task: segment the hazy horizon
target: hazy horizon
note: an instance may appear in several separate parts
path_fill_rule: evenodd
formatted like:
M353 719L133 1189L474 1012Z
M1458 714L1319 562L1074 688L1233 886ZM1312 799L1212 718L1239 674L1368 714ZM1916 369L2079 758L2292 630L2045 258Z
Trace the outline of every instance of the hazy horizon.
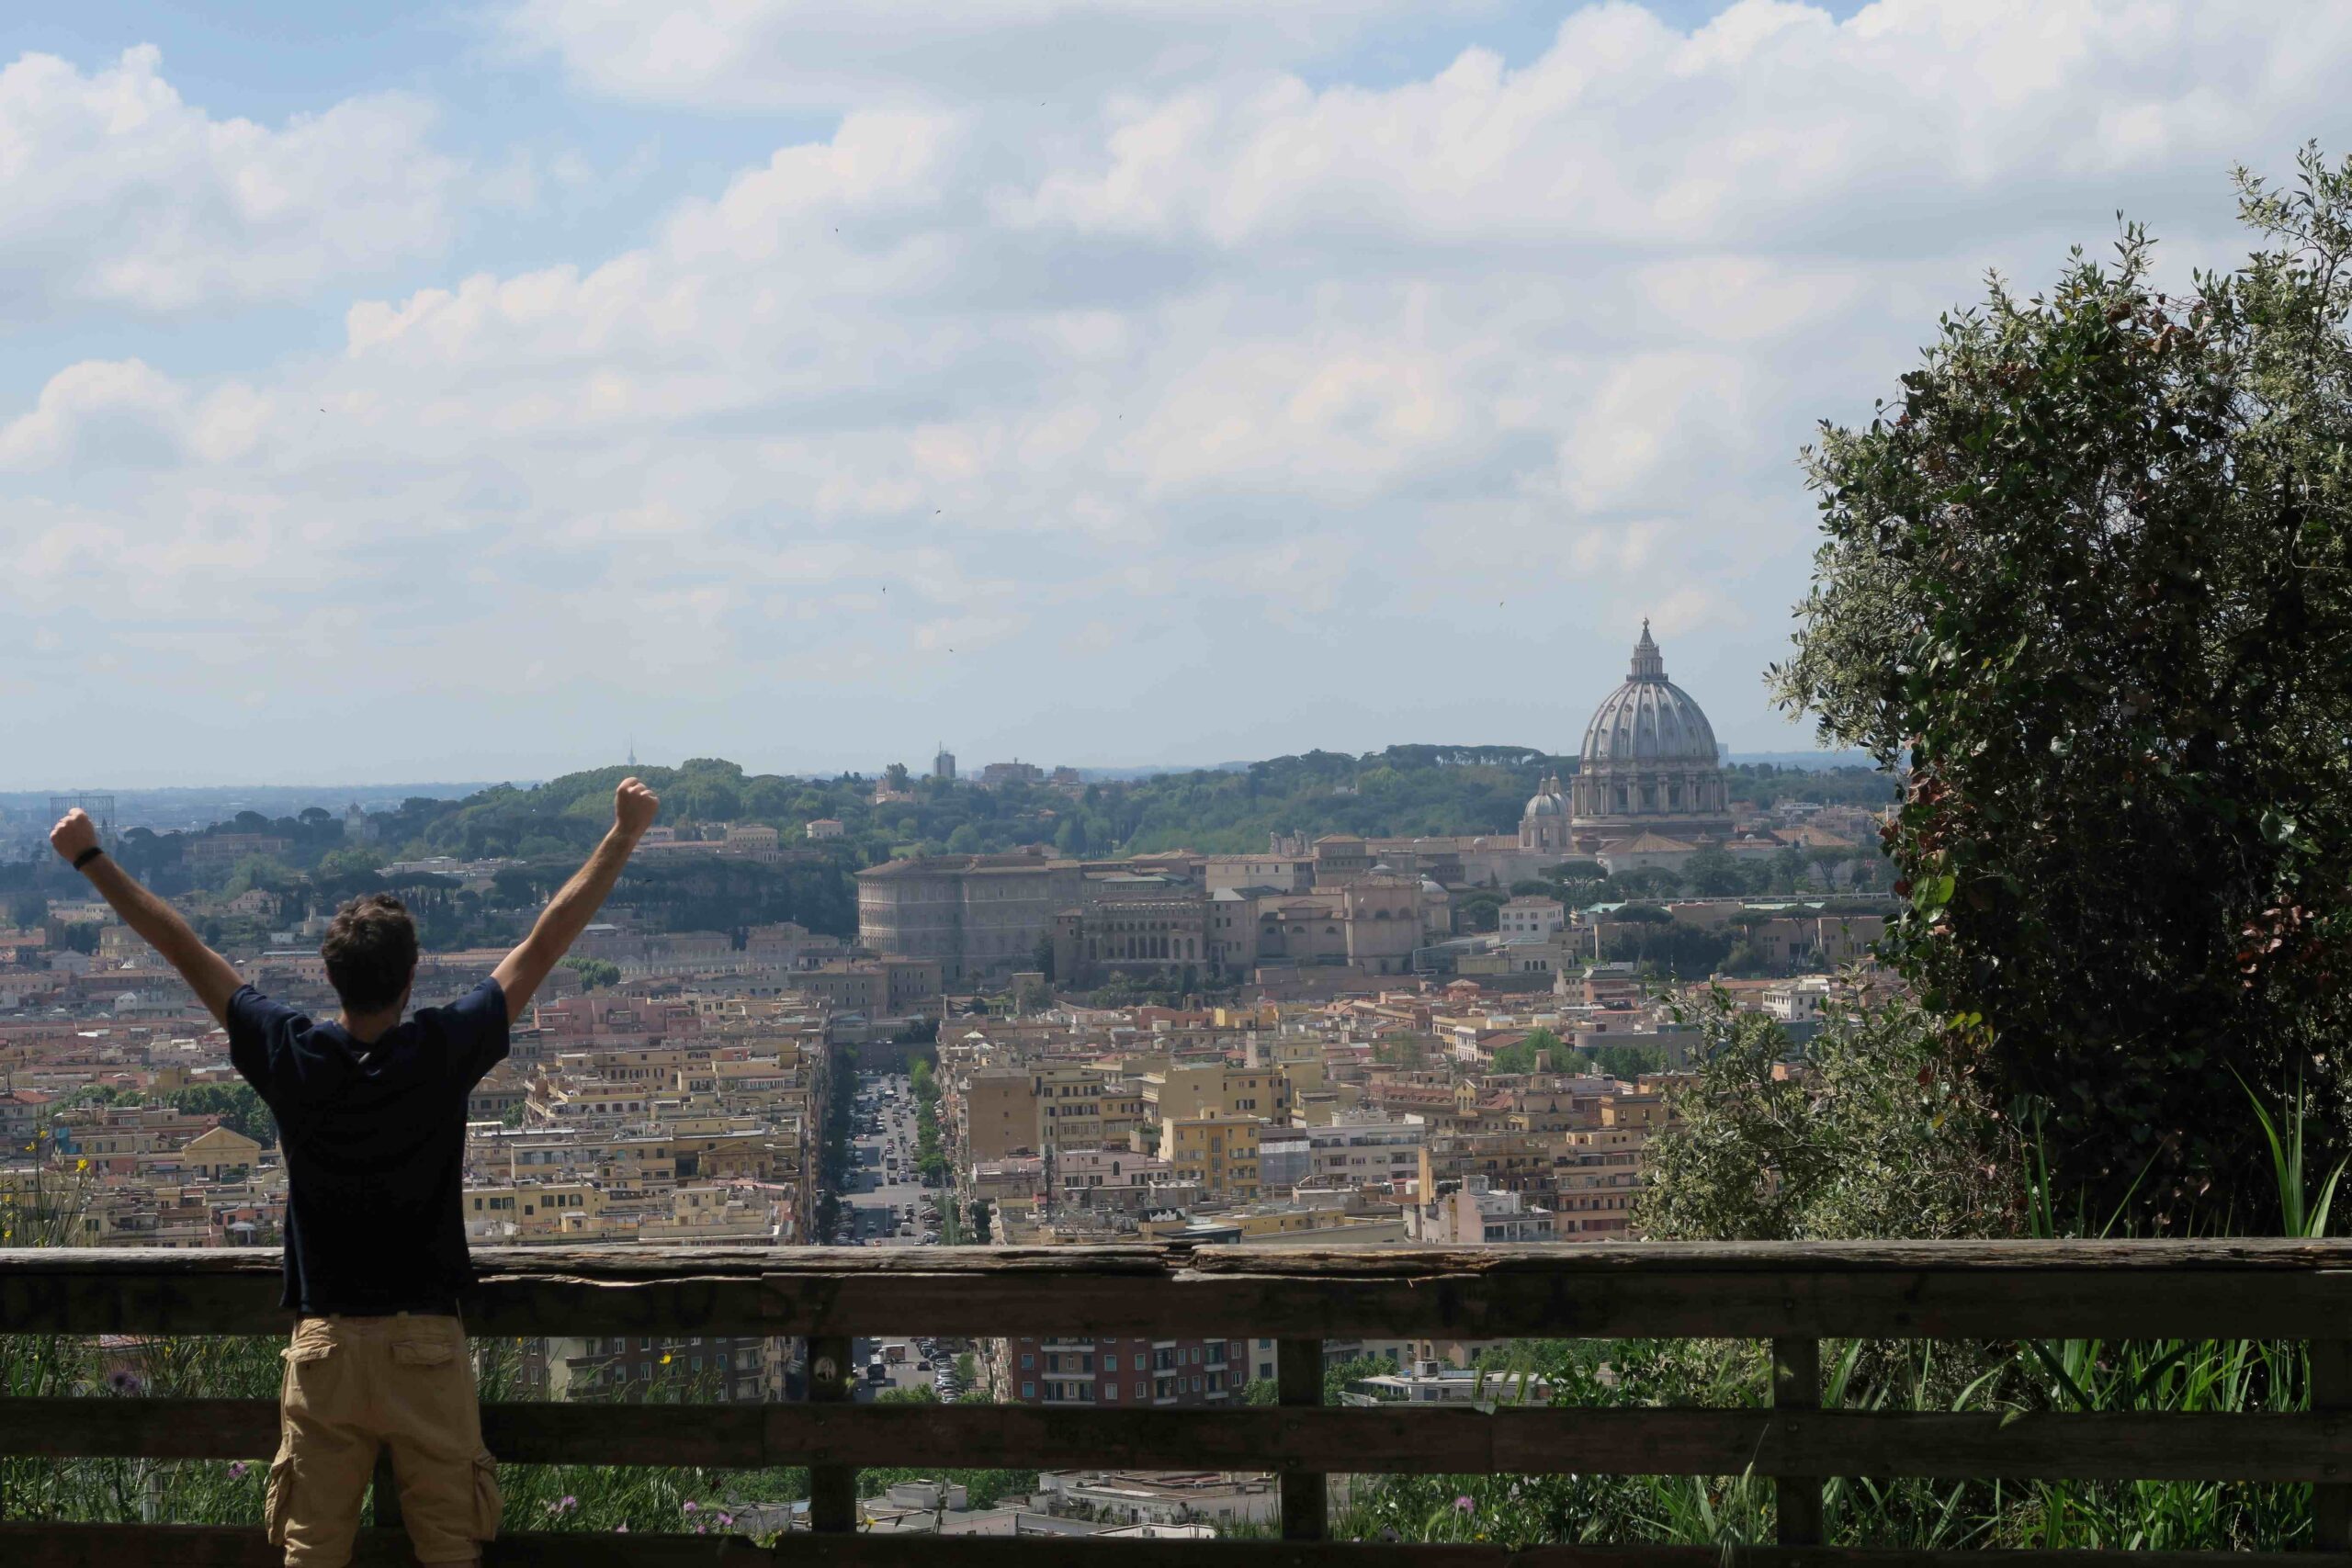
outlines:
M45 785L0 785L0 807L26 808L52 795L112 793L153 795L220 793L241 790L263 790L287 793L358 791L372 795L430 795L436 798L456 798L495 786L532 787L570 773L625 765L625 760L586 762L544 773L473 781L416 781L393 777L371 779L118 780ZM1023 758L1044 766L1070 765L1093 778L1139 777L1175 773L1238 769L1262 758L1168 763L1091 764L1058 759ZM815 768L759 767L722 753L702 753L741 763L748 773L771 773L811 779L878 775L890 761L903 761L919 775L928 770L930 757L902 757L858 766ZM1725 764L1766 762L1824 767L1869 764L1866 754L1847 750L1744 752L1725 750ZM986 762L1012 758L958 756L959 770L971 774ZM639 758L642 766L676 768L686 759Z

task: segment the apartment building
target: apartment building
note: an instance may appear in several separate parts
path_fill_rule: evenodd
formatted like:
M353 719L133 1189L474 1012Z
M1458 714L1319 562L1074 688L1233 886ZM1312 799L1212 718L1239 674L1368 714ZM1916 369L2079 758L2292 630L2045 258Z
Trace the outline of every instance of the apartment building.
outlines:
M1374 1118L1349 1118L1320 1126L1267 1129L1260 1137L1259 1162L1261 1189L1276 1194L1306 1184L1320 1187L1396 1187L1417 1182L1428 1128L1424 1124Z
M1254 1201L1260 1194L1259 1140L1266 1123L1257 1119L1214 1115L1202 1117L1171 1117L1162 1121L1159 1155L1170 1163L1174 1181L1196 1183L1207 1196L1239 1201Z
M1248 1381L1248 1341L1238 1338L1047 1337L991 1340L989 1349L991 1386L999 1403L1066 1407L1169 1408L1241 1403Z
M1548 1210L1529 1201L1525 1192L1496 1190L1484 1176L1471 1176L1456 1186L1406 1210L1408 1235L1423 1246L1470 1247L1552 1241L1555 1237L1554 1214Z

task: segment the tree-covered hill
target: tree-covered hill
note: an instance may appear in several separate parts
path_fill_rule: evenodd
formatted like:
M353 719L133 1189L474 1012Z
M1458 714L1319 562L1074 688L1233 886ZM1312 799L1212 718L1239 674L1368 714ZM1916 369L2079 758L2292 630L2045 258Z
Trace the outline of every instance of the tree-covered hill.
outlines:
M855 929L854 872L897 855L1000 852L1036 844L1068 856L1099 858L1182 848L1205 852L1263 852L1274 832L1416 835L1515 834L1523 806L1546 773L1572 775L1576 761L1525 748L1411 745L1358 756L1319 750L1229 768L1090 783L1071 789L1021 784L991 788L913 776L894 765L886 777L904 796L876 803L878 780L849 773L823 780L748 773L722 758L633 770L663 796L662 823L689 837L747 822L776 827L789 853L783 862L637 859L616 897L672 929L728 929L787 919L842 935ZM457 800L413 797L369 818L372 842L351 842L342 818L320 807L275 820L249 811L198 833L127 832L120 858L167 894L260 888L288 898L283 920L330 908L353 894L388 886L410 897L437 946L499 934L495 910L536 907L552 893L606 829L613 788L629 770L616 766L570 774L533 786L494 785ZM1805 771L1759 764L1732 769L1735 797L1764 803L1785 796L1883 803L1893 797L1887 777L1866 770ZM435 857L515 859L485 898L426 870L385 874L384 866ZM199 875L187 852L193 841L226 832L280 840L277 853L246 856ZM40 863L0 868L0 890L33 897L65 889L60 868ZM822 818L843 823L842 838L811 841L805 826Z
M663 796L663 820L687 832L729 821L771 824L799 843L808 821L830 817L844 824L843 838L816 848L862 866L903 853L989 852L1044 843L1067 855L1102 857L1181 848L1207 852L1261 852L1274 832L1438 835L1515 833L1524 803L1547 771L1572 775L1575 761L1521 748L1419 745L1355 756L1321 750L1259 761L1244 769L1170 773L1142 780L1091 783L1071 791L1015 783L992 789L909 775L902 784L910 798L876 804L876 780L853 774L822 780L747 774L735 763L711 758L636 771ZM419 854L542 856L584 850L601 833L620 767L560 777L532 789L490 789L461 802L413 802L385 822L386 839ZM1864 769L1806 773L1762 764L1733 770L1735 797L1764 802L1789 796L1886 804L1894 795L1886 777Z

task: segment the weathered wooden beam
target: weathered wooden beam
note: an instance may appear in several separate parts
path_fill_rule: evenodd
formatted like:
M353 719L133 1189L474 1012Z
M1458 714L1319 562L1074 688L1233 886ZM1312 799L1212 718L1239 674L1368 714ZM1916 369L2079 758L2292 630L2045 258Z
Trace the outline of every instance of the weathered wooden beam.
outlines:
M1323 1342L1315 1338L1283 1338L1277 1342L1277 1418L1294 1424L1285 1429L1294 1433L1304 1428L1304 1421L1323 1411ZM1321 1541L1328 1536L1328 1480L1324 1468L1292 1458L1278 1472L1282 1538L1285 1542Z
M1819 1341L1804 1337L1782 1337L1771 1342L1772 1401L1777 1431L1802 1440L1806 1424L1817 1417L1820 1402ZM1824 1544L1823 1490L1819 1475L1780 1476L1774 1481L1777 1544L1785 1547L1811 1547Z
M777 1564L798 1568L1102 1568L1107 1563L1121 1568L2348 1568L2352 1553L2142 1551L1943 1551L1661 1545L1555 1545L1512 1548L1498 1545L1133 1540L1046 1536L999 1538L867 1533L820 1540L796 1535L776 1548Z
M2352 1316L2352 1243L2260 1242L1577 1245L1466 1250L1282 1251L1233 1247L840 1250L824 1248L484 1248L476 1256L484 1278L467 1301L469 1326L488 1333L749 1333L786 1336L923 1332L989 1334L1241 1333L1280 1337L1453 1334L1481 1337L1672 1335L1745 1337L2324 1337ZM195 1251L63 1249L0 1252L0 1332L274 1333L283 1330L276 1254L253 1248Z
M2352 1550L2352 1453L2339 1448L2323 1456L2322 1475L2328 1478L2313 1487L2313 1547L2323 1551ZM2313 1339L2308 1347L2312 1383L2310 1406L2314 1416L2352 1417L2352 1340L2341 1338Z
M699 1466L703 1468L966 1466L977 1453L1006 1464L1147 1469L1288 1469L1332 1473L1619 1473L1789 1476L1917 1475L1945 1479L2194 1480L2329 1483L2352 1471L2352 1412L2221 1414L2138 1413L1934 1413L1824 1410L1795 1418L1773 1410L1689 1408L1331 1408L1298 1406L1149 1410L1069 1409L1011 1405L560 1404L490 1403L481 1411L486 1443L505 1462ZM0 1452L33 1458L265 1459L277 1446L277 1406L268 1401L88 1398L0 1400Z
M856 1374L852 1363L853 1342L846 1335L811 1338L808 1344L807 1409L819 1412L849 1408L853 1394L852 1381ZM820 1533L854 1532L857 1524L856 1466L831 1461L809 1465L810 1500L808 1515L812 1530Z
M1130 1540L1050 1536L992 1537L899 1534L793 1535L770 1551L738 1538L579 1532L506 1536L484 1545L483 1568L1101 1568L1106 1562L1125 1568L2352 1568L2352 1552L2217 1552L2109 1551L1941 1551L1691 1546L1550 1546L1513 1549L1490 1545ZM205 1526L0 1525L0 1560L14 1568L114 1568L129 1562L164 1568L279 1568L280 1554L257 1530ZM412 1568L407 1541L399 1532L363 1531L354 1559L356 1568Z
M0 1561L12 1568L282 1568L283 1550L270 1546L259 1529L197 1526L0 1525ZM741 1538L578 1532L511 1535L484 1544L483 1568L778 1568L779 1558ZM355 1568L414 1568L415 1559L402 1530L362 1529L352 1559Z

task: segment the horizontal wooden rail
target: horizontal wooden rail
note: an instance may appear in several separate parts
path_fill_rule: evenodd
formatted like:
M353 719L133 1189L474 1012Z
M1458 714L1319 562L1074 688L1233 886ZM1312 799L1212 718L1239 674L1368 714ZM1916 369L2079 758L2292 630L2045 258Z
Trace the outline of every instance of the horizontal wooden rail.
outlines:
M914 1533L795 1534L771 1551L735 1538L581 1533L511 1535L485 1544L482 1568L1866 1568L1896 1561L1898 1554L1863 1549L1630 1545L1526 1547L1277 1541L1105 1540L1085 1536L945 1537ZM14 1568L78 1568L134 1562L162 1568L280 1568L281 1554L255 1529L208 1527L0 1526L0 1560ZM1924 1551L1899 1554L1905 1568L2081 1568L2104 1562L2136 1568L2213 1568L2215 1557L2195 1551ZM2232 1568L2352 1568L2352 1551L2240 1552L2227 1558ZM392 1532L362 1532L354 1568L414 1568L405 1539Z
M508 1462L810 1468L820 1529L771 1551L716 1537L528 1534L492 1544L487 1564L706 1563L876 1568L947 1563L1143 1568L1659 1568L1680 1564L2082 1563L2086 1552L1905 1553L1813 1546L1817 1477L2315 1483L2320 1551L2243 1562L2343 1564L2352 1456L2352 1378L2341 1342L2352 1319L2352 1242L1622 1245L1337 1252L1235 1247L999 1249L484 1248L464 1310L476 1336L804 1336L838 1377L853 1336L932 1332L994 1336L1245 1336L1283 1341L1285 1401L1275 1406L1193 1409L873 1404L492 1404L482 1412L488 1446ZM2310 1414L2034 1413L2015 1416L1811 1409L1811 1342L1822 1338L2279 1338L2312 1341L2321 1382ZM1777 1482L1782 1545L1758 1548L1417 1545L1321 1541L1325 1474L1565 1472L1761 1476ZM1776 1340L1778 1409L1326 1407L1314 1403L1321 1342L1357 1337L1471 1338L1697 1337ZM978 1463L1059 1468L1275 1470L1283 1476L1284 1540L1257 1542L921 1536L855 1532L848 1496L859 1467L956 1468ZM63 1334L283 1334L274 1251L0 1250L0 1333ZM257 1460L276 1446L271 1402L96 1396L0 1400L0 1455ZM17 1568L141 1562L227 1568L277 1562L257 1532L223 1528L0 1524L0 1561ZM405 1561L394 1531L365 1538L361 1563ZM2132 1552L2133 1568L2207 1562L2200 1553Z
M1793 1423L1770 1409L1657 1408L1227 1408L1120 1411L1005 1405L736 1405L489 1403L482 1411L486 1445L505 1462L691 1466L745 1470L788 1465L964 1467L978 1453L1000 1464L1040 1468L1230 1470L1291 1467L1338 1473L1587 1473L1925 1476L1933 1478L2326 1482L2352 1471L2352 1416L2284 1414L1809 1412ZM89 1397L0 1400L0 1454L207 1461L265 1458L277 1444L277 1409L272 1401Z
M904 1248L484 1248L475 1254L483 1279L466 1303L473 1332L514 1335L729 1333L819 1337L943 1332L987 1335L1234 1333L1301 1339L1356 1337L2325 1337L2352 1321L2352 1241L1600 1245L1339 1252L1232 1247ZM62 1249L0 1251L0 1332L255 1334L283 1331L277 1253L261 1250Z

